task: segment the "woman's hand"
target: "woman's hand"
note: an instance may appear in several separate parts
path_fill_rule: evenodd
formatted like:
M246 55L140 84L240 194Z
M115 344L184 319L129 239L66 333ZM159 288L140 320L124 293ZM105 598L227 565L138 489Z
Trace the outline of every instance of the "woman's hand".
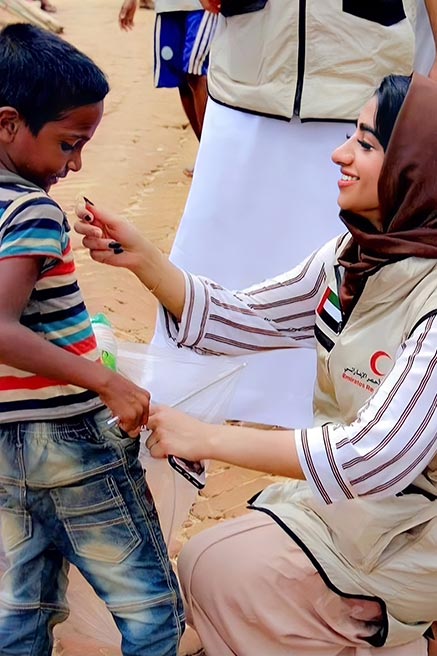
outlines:
M136 273L147 262L147 258L157 250L151 243L144 239L134 225L123 219L116 217L104 210L99 209L82 198L76 204L75 210L79 220L74 225L75 231L83 236L82 242L84 247L88 249L92 258L98 262L123 267Z
M134 25L134 18L137 8L137 0L124 0L120 10L118 19L119 21L120 28L126 31L133 29Z
M192 461L212 459L272 474L303 480L305 477L298 458L293 430L269 431L251 427L208 424L193 418L184 413L169 407L151 405L147 427L152 432L145 443L154 458L162 458L172 455Z
M194 461L198 461L209 457L208 448L209 450L208 439L215 427L195 419L184 413L169 407L155 405L151 407L147 427L151 432L145 444L154 458L163 458L172 455Z
M99 209L85 198L81 198L76 205L76 213L79 219L74 226L75 231L83 236L82 243L89 251L92 258L98 262L126 268L133 272L148 289L175 318L180 322L185 301L185 280L183 272L169 261L155 245L141 235L134 225L107 212Z

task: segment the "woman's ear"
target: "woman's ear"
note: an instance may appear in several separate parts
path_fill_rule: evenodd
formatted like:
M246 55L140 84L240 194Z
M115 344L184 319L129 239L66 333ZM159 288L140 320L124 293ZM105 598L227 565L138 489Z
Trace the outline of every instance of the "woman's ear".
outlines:
M7 144L13 142L19 126L21 119L20 115L16 109L8 106L0 107L0 142Z

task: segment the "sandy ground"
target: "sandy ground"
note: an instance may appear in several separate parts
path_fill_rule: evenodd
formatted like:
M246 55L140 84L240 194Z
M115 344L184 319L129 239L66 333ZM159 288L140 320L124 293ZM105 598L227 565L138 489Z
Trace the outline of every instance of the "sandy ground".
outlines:
M52 194L72 220L75 198L81 194L129 218L151 239L168 254L189 189L190 180L183 175L183 168L194 162L198 145L181 108L177 90L153 89L153 34L154 12L142 9L137 12L134 30L126 34L118 28L117 17L121 0L88 0L82 3L71 0L54 0L58 10L56 18L64 27L64 37L92 57L108 75L111 91L107 99L104 117L93 140L85 149L82 170L52 189ZM72 234L79 279L90 313L105 312L111 320L118 336L131 341L148 342L152 336L156 312L156 302L128 272L94 264L81 246L78 236ZM216 523L245 512L246 500L271 481L270 477L216 463L211 468L207 484L179 534L172 551L175 556L179 548L190 536ZM91 647L78 638L69 642L68 648L55 650L63 656L90 653ZM181 648L181 655L193 654L199 647L197 636L190 630L185 634ZM12 16L0 9L0 22L15 22ZM96 649L92 654L119 654L117 650Z

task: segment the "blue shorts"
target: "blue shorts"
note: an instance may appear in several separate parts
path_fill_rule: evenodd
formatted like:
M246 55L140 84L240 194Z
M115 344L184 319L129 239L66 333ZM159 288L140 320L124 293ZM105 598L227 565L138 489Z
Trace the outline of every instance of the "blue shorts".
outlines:
M217 21L217 16L203 10L158 13L155 22L154 47L154 86L171 88L180 86L186 81L186 74L205 75L207 71L209 52Z

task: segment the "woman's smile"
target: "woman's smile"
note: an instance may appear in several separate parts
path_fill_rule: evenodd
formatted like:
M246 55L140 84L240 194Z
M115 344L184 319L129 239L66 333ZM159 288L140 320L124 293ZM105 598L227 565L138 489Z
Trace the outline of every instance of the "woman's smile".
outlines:
M378 183L384 159L384 150L378 139L375 129L375 117L377 109L377 100L374 96L364 107L358 120L356 130L352 135L348 136L346 141L333 152L332 159L340 168L341 177L338 182L339 193L338 202L341 209L358 214L368 219L378 227L380 222L380 214L378 190Z
M340 189L343 189L358 181L359 181L359 177L352 174L348 173L342 171L340 180L338 181L338 185Z

